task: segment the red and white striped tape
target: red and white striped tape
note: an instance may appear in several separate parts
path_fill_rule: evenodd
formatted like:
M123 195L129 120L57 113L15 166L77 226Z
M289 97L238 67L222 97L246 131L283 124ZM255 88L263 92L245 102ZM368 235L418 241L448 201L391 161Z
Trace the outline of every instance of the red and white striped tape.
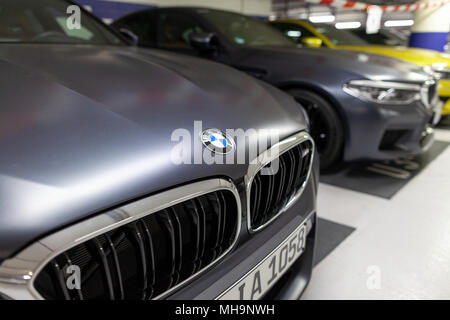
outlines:
M425 3L421 3L402 5L385 5L379 6L383 11L388 12L400 12L413 11L421 9L434 8L442 6L450 2L450 0L432 0ZM300 0L298 1L316 4L332 6L337 8L359 10L367 10L371 5L364 3L352 1L340 0Z

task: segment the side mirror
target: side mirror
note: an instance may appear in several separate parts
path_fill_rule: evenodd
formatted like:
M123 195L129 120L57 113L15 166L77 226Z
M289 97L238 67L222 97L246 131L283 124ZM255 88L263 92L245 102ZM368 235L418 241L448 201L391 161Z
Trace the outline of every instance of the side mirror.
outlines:
M303 45L309 47L318 48L322 46L322 41L320 38L314 37L305 37L301 39L302 46Z
M218 40L217 36L213 33L194 32L196 33L194 33L190 34L189 39L191 46L196 49L200 52L205 53L210 53L216 51L218 47Z
M139 41L139 39L137 35L130 30L125 28L121 28L118 30L120 33L131 45L136 46L138 45Z

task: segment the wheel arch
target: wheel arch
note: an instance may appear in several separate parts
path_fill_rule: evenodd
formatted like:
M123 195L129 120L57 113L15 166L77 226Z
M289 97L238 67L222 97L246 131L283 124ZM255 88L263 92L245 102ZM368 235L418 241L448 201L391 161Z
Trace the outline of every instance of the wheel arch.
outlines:
M339 102L330 94L322 88L316 85L310 83L302 82L290 82L288 83L282 83L275 86L284 91L294 89L299 89L308 90L320 96L328 102L335 110L338 114L343 125L345 135L344 144L344 151L347 144L349 137L349 128L348 121L345 116L342 108Z

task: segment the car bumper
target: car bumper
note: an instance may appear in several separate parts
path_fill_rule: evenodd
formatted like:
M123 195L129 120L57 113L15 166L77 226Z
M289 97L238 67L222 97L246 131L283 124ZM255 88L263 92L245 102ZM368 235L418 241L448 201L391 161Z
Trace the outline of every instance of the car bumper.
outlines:
M443 116L450 115L450 98L448 97L444 98L446 99L442 99L443 101L443 105L444 103L442 110L442 114Z
M347 138L343 157L345 161L368 160L386 160L393 159L410 154L418 154L427 150L433 142L434 134L431 128L435 122L439 121L440 113L437 109L442 109L442 103L436 103L434 108L430 109L425 108L421 102L415 102L409 105L401 106L380 105L369 102L364 102L358 99L351 97L346 97L343 103L347 126Z
M207 299L217 299L232 286L238 282L256 266L267 257L300 225L306 223L308 232L305 249L301 256L295 261L278 281L264 294L263 299L298 299L307 286L312 273L314 250L316 240L316 219L315 202L317 187L317 174L312 174L307 186L300 199L293 206L260 232L250 235L246 229L241 233L239 242L235 250L217 265L189 284L167 298L176 300Z
M442 115L450 115L450 80L442 79L439 82L438 94L441 100L443 101L444 105L442 109Z

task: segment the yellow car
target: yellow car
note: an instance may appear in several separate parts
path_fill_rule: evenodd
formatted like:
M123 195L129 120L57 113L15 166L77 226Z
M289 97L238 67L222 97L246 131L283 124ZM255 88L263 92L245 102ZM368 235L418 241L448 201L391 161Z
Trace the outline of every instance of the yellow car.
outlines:
M450 115L450 54L425 49L413 48L402 46L374 45L355 33L347 29L336 29L333 25L327 24L316 24L312 25L307 22L299 20L277 20L270 23L282 31L288 36L304 46L313 47L319 47L323 46L331 48L352 50L380 54L404 60L427 68L435 72L440 76L439 87L439 96L444 103L442 115Z

